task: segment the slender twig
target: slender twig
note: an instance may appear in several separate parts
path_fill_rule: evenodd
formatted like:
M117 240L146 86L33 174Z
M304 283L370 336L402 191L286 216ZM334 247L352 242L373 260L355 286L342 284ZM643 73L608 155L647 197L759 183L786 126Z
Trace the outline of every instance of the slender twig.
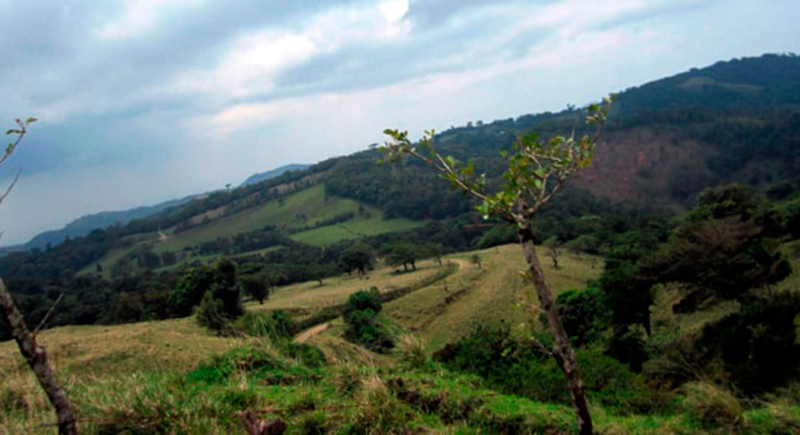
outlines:
M0 205L2 204L7 197L11 192L18 181L20 177L21 173L21 170L18 170L14 178L10 184L2 195L0 195Z
M36 335L39 331L45 324L54 311L54 310L60 302L64 296L63 291L48 311L42 320L32 333Z

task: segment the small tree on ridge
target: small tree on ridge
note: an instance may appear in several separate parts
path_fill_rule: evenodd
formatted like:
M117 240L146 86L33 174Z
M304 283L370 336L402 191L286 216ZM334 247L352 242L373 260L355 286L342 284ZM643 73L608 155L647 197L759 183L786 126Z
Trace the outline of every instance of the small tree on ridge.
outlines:
M590 105L586 122L597 126L596 133L576 138L575 131L569 136L555 136L546 141L540 141L535 133L520 135L514 145L515 152L510 155L503 153L508 161L508 169L503 175L506 186L494 194L486 193L486 174L476 176L472 162L461 168L453 156L444 156L435 150L434 143L435 131L427 131L417 145L411 142L406 131L388 129L383 132L392 138L381 149L385 156L384 161L395 162L407 156L418 158L438 172L455 186L480 201L478 208L485 218L496 217L504 220L515 226L517 234L527 265L525 275L531 282L554 338L552 355L566 377L576 414L580 434L593 434L593 426L586 396L586 386L579 372L574 350L571 345L540 264L534 245L534 234L531 227L531 219L555 194L569 178L588 166L591 162L595 145L599 138L614 96L604 99L603 105Z

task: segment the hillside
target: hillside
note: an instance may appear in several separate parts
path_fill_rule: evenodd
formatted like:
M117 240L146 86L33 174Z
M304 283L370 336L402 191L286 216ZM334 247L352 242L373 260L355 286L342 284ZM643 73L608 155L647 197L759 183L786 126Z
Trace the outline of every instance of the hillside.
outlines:
M192 200L192 195L181 199L171 200L150 206L142 206L127 210L95 213L83 216L67 224L63 229L47 231L35 236L25 244L3 249L16 250L44 249L48 246L54 246L69 238L85 236L95 229L101 229L116 225L123 226L134 220L148 217L170 208L179 206Z
M800 56L790 55L766 55L754 58L744 58L718 62L705 68L693 68L689 71L655 81L627 90L620 95L616 109L621 116L632 115L638 112L691 107L707 107L731 109L757 109L767 107L800 105L800 76L796 73L800 67Z
M157 214L165 210L185 204L202 194L188 196L184 198L166 201L150 206L142 206L127 210L103 212L96 213L83 216L67 224L63 229L46 231L35 236L29 241L23 245L2 248L2 250L11 251L38 249L45 249L48 245L54 246L69 238L85 236L95 229L103 229L113 225L123 226L134 220L146 218ZM297 171L309 168L309 164L290 164L268 171L252 175L239 186L247 186L278 177L289 171Z
M512 232L494 222L484 222L474 211L474 201L460 192L447 188L438 176L415 161L392 168L375 164L381 156L377 150L370 149L347 156L329 159L299 171L288 171L271 179L228 190L212 192L128 224L95 231L43 251L17 252L0 259L0 272L16 294L23 296L27 313L40 320L63 290L62 314L51 319L51 325L110 322L110 308L122 294L137 289L160 300L190 263L210 263L220 256L234 257L241 263L251 262L276 273L278 286L309 280L314 273L339 269L340 256L357 240L379 254L388 243L407 241L445 253L487 247L515 240ZM800 178L800 112L792 97L800 70L797 56L765 56L717 63L622 92L591 166L535 219L536 239L580 244L593 253L606 252L619 235L648 233L642 244L651 247L668 236L668 217L689 209L702 189L734 180L767 192L792 192ZM574 129L582 113L572 109L484 123L480 121L439 133L435 139L438 149L462 161L473 160L477 172L486 172L489 189L500 186L504 164L499 152L510 149L517 134L533 129L547 137ZM730 93L762 96L751 100L725 97ZM138 310L133 319L155 315ZM723 90L703 93L709 87Z
M220 212L211 212L192 218L201 223L187 230L175 225L147 235L129 246L112 250L93 264L87 266L82 273L94 272L97 263L108 276L118 271L139 267L139 258L152 252L162 260L156 260L156 271L165 268L175 269L196 260L206 260L222 253L233 255L252 255L266 252L265 249L277 249L292 241L314 246L330 245L344 240L408 230L422 226L424 222L400 218L386 219L379 209L348 199L336 197L326 197L323 183L289 194L277 201L271 201L238 213L228 215ZM237 246L236 239L243 234L264 234L268 238L247 247Z

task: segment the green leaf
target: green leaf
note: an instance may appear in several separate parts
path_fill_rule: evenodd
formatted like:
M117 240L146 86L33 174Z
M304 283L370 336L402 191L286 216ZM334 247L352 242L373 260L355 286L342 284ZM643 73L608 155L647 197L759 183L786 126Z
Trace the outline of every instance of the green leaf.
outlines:
M36 122L37 120L37 118L32 117L28 117L25 122L26 124L30 124Z

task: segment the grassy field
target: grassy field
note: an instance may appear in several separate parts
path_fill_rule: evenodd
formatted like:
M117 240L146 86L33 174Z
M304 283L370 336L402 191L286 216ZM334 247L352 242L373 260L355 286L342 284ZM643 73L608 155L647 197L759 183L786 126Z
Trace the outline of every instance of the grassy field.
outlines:
M525 267L520 248L516 245L507 245L486 250L452 256L449 260L457 262L461 268L461 272L438 284L387 304L385 312L413 331L418 331L434 348L469 334L477 324L493 324L502 320L516 326L528 322L532 317L529 302L537 302L529 283L519 274ZM551 261L543 261L542 265L552 291L556 294L566 290L583 288L588 279L597 278L602 271L602 261L598 258L584 255L580 258L564 253L559 260L560 268L555 270ZM468 261L474 254L481 256L481 268Z
M85 267L79 274L96 273L97 264L101 265L103 277L109 278L112 267L126 256L147 245L156 253L179 252L187 248L222 237L229 237L244 232L257 230L269 225L290 233L290 238L298 242L316 246L323 246L346 240L392 232L405 231L423 226L426 222L400 218L384 219L381 210L349 199L337 197L326 197L323 184L317 184L304 190L296 192L276 201L271 201L233 215L218 218L203 226L176 234L172 228L164 230L166 238L160 237L157 232L131 236L132 246L112 250L96 262ZM354 217L349 221L313 228L316 224L345 213L352 213ZM188 262L210 260L218 256L212 255L204 258L190 257L171 266L160 269L161 271L175 269ZM280 247L271 247L239 255L258 255Z
M416 272L400 273L394 273L395 268L385 267L369 272L367 279L362 279L355 274L332 277L325 279L323 286L316 281L307 282L285 287L279 288L271 294L269 298L262 306L254 302L247 305L247 308L256 311L283 309L312 312L327 307L344 303L351 294L358 291L376 287L382 293L405 287L434 275L442 269L432 261L419 261Z
M399 218L384 220L381 215L374 215L365 219L357 219L342 223L312 229L294 234L290 236L293 240L315 246L322 246L332 244L344 240L356 239L361 237L393 232L398 232L405 231L423 226L426 222Z
M383 214L379 209L361 204L353 200L336 197L326 197L323 184L317 184L309 188L292 194L278 201L272 201L230 216L221 218L199 228L172 235L165 241L159 243L154 247L154 252L176 251L224 236L232 236L236 234L260 229L267 225L271 225L284 229L311 227L319 222L344 213L354 213L354 219L345 223L343 227L333 225L295 234L293 238L302 242L316 245L331 244L343 239L359 237L361 233L370 235L413 228L425 223L401 219L383 220Z
M518 246L512 245L444 257L444 268L432 261L421 261L416 272L395 274L393 268L378 268L365 279L332 276L323 285L312 281L278 289L264 305L249 303L246 308L255 312L286 308L300 315L344 302L352 292L375 286L383 293L427 281L443 270L454 270L450 275L385 304L383 312L400 329L411 332L401 336L396 350L387 355L377 355L343 339L344 324L340 318L314 327L300 341L319 347L328 363L322 366L293 354L291 348L263 338L226 338L214 336L196 325L192 318L114 326L63 327L44 331L39 335L80 417L82 433L192 434L197 433L222 434L243 433L235 412L255 408L263 418L282 418L289 423L289 433L430 433L453 434L524 433L574 433L575 425L571 407L495 393L479 378L453 373L429 359L431 351L470 332L478 323L495 323L502 320L518 325L536 317L526 283L519 274L524 267ZM15 342L0 342L0 434L54 434L54 416L31 373L17 353ZM665 414L641 415L619 414L593 403L592 411L599 434L664 434L729 433L718 428L702 427L681 411ZM735 433L791 433L800 418L800 408L789 404L769 404L744 411ZM584 286L587 279L596 278L602 270L602 260L588 256L577 257L564 253L556 270L547 257L541 260L554 293ZM654 322L677 322L689 329L704 319L659 319L654 312ZM417 336L426 361L414 359ZM660 304L669 307L670 291L664 291ZM481 257L481 268L472 262L473 253Z

